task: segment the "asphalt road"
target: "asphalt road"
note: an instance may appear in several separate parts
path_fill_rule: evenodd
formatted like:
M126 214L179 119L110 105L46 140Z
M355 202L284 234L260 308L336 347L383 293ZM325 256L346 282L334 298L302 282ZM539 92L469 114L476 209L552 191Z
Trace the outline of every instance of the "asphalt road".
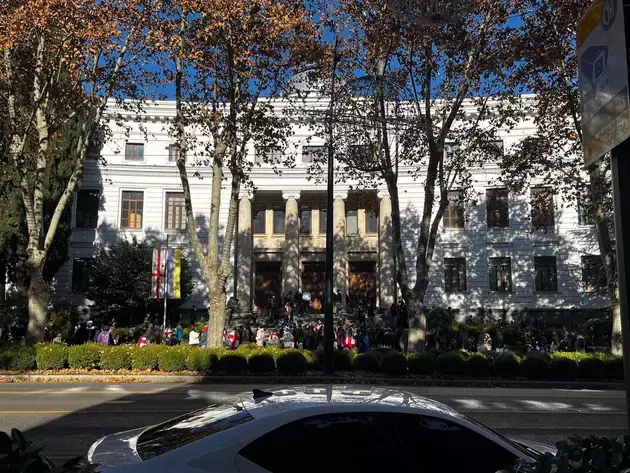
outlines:
M212 402L256 387L247 385L87 384L24 383L20 384L0 384L0 431L16 427L25 432L28 438L45 447L45 451L51 458L61 460L85 454L93 442L103 435L161 422ZM572 434L586 435L593 434L614 436L623 434L627 416L623 391L607 391L540 389L405 387L409 391L443 402L508 436L553 444L558 440Z

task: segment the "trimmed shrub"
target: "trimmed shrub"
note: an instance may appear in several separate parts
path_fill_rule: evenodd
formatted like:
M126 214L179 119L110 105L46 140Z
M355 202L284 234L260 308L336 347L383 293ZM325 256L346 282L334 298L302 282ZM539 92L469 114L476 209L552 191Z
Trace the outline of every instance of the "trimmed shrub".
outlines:
M465 361L467 361L471 358L472 354L471 352L463 349L458 349L453 352L457 354Z
M100 365L101 355L104 350L104 345L95 343L87 343L85 344L72 346L68 348L68 364L71 369L98 369Z
M492 368L492 372L497 375L503 378L513 378L517 377L520 373L520 364L518 358L513 353L509 352L503 352L495 359Z
M521 361L520 373L528 379L541 380L549 379L550 369L550 362L540 355L532 354L527 356Z
M570 381L576 379L578 375L578 363L575 361L568 358L556 358L551 361L550 367L550 371L552 379L562 380L566 381Z
M306 371L306 359L303 354L296 350L285 350L277 359L277 369L283 374L298 374Z
M158 360L160 353L161 353L169 348L164 345L160 345L154 344L155 345L150 345L140 348L134 349L132 353L132 369L137 370L157 370L159 365Z
M251 373L257 373L255 374L271 372L275 371L275 361L272 355L265 353L255 353L250 356L248 360L248 366Z
M578 377L582 379L586 379L599 381L605 379L606 375L606 363L602 360L596 357L592 357L590 358L584 359L578 362Z
M214 370L218 370L218 357L216 353L209 349L194 348L189 351L186 361L186 368L191 371L196 371L202 373L209 373Z
M392 351L383 355L381 362L381 369L385 374L399 376L407 374L407 360L406 356L401 353L396 351Z
M436 368L439 373L444 375L451 376L457 376L463 374L465 371L466 365L464 361L460 355L455 353L445 353L437 357L436 363Z
M353 369L356 370L370 372L379 372L380 368L379 361L379 357L376 353L372 352L365 352L357 355L352 361Z
M23 345L12 345L0 351L0 369L22 371L31 370L36 367L36 355L34 347Z
M228 352L219 358L218 362L218 366L219 370L228 374L238 374L243 372L247 370L248 366L246 357L242 354L234 352Z
M186 352L178 347L175 347L159 353L158 358L158 366L161 371L170 372L184 371L187 365L186 360Z
M352 360L354 352L352 354L347 350L339 351L341 350L334 350L333 355L334 370L339 371L348 371L352 369Z
M100 364L101 369L108 370L129 370L132 366L132 357L131 353L132 349L131 346L112 346L105 348L102 354Z
M59 343L39 343L35 345L35 352L37 368L41 370L57 370L66 368L68 364L68 349L67 345Z
M624 381L624 371L623 362L622 358L618 357L609 358L606 364L606 377L613 380L618 381Z
M466 373L470 376L474 378L484 378L488 376L490 371L490 363L486 356L476 353L471 355L469 359L466 362Z
M301 353L305 356L307 363L307 370L312 371L318 371L324 369L321 363L322 359L319 355L319 353L315 351L301 350Z
M426 351L428 352L424 352L408 355L408 369L411 374L424 375L432 375L436 370L436 357L434 353Z

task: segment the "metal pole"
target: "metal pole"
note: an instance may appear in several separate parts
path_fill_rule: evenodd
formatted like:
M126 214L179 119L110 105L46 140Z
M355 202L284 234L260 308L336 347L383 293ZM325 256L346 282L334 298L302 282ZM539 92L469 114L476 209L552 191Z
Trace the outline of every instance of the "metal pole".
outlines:
M630 429L630 319L630 307L628 293L628 274L630 274L630 258L626 257L626 251L630 251L630 188L622 184L630 182L630 140L626 140L611 151L611 161L613 188L616 248L617 256L617 268L619 288L619 298L622 327L623 359L625 383L628 428Z
M333 293L333 268L334 264L333 255L333 234L334 230L333 213L333 194L334 188L333 175L334 145L333 141L334 137L334 102L337 59L338 39L336 34L333 52L333 59L331 75L331 87L328 132L327 180L326 247L325 297L324 338L324 370L325 374L332 374L334 371L333 352L334 348L333 306L334 302Z
M164 267L165 265L164 274L164 289L163 293L164 301L163 330L163 332L166 328L167 324L167 311L168 289L168 258L169 240L169 236L167 233L166 240L166 249L164 257L165 258Z

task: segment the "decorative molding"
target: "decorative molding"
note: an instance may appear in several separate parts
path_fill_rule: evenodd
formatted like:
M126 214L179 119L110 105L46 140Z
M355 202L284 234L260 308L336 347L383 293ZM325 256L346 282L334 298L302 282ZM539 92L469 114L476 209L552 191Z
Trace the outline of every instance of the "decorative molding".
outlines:
M300 199L300 191L287 191L282 193L282 196L284 200L295 199L296 201Z
M335 200L338 199L346 200L348 197L348 192L344 190L345 191L335 191L334 194L334 198Z

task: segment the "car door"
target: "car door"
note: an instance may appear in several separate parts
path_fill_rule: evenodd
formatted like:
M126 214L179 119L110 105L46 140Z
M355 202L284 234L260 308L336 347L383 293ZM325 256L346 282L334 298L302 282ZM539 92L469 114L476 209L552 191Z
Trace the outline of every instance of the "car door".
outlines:
M390 414L378 412L348 412L344 413L331 413L307 417L284 425L260 437L243 448L237 456L236 464L241 473L278 473L356 471L364 473L372 471L401 471L399 461L400 444Z

